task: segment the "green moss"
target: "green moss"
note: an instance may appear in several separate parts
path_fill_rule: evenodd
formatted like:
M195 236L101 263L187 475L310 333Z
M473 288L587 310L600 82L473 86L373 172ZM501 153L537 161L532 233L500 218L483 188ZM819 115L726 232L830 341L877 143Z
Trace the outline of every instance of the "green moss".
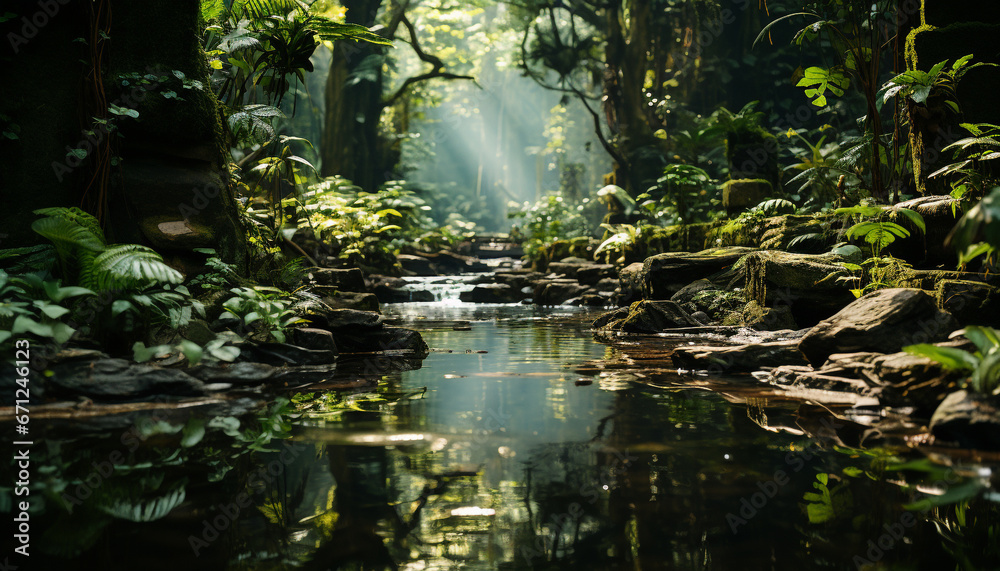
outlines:
M912 30L911 30L907 36L905 43L904 53L908 69L913 70L920 69L919 64L919 59L917 47L917 39L920 35L930 31L935 31L937 27L930 25L924 24Z
M655 227L643 234L642 241L642 250L644 254L643 258L660 253L669 252L698 251L704 249L713 230L718 226L716 222L676 225L665 227Z

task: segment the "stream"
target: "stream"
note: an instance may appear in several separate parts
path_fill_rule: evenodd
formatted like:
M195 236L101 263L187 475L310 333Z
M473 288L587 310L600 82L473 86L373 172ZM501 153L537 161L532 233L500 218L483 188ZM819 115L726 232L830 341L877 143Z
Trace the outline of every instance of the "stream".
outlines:
M595 342L589 324L600 312L579 308L463 304L456 301L464 280L439 281L438 302L385 305L387 322L419 330L433 351L418 369L398 372L384 359L370 362L381 382L349 391L295 389L282 393L262 415L240 408L240 399L188 415L149 415L118 423L95 420L72 432L53 422L35 450L37 480L47 482L49 510L34 516L33 546L41 569L376 569L439 570L462 569L859 569L868 564L888 569L998 569L1000 524L989 464L930 460L909 452L910 470L892 465L899 450L854 448L794 431L796 408L746 395L736 398L696 385L704 379L674 371L644 376L641 363L604 370L585 363L622 360L620 347ZM972 503L935 508L902 505L929 497L948 497L973 488L982 492ZM68 515L51 508L59 494L76 508ZM653 339L664 347L689 339Z

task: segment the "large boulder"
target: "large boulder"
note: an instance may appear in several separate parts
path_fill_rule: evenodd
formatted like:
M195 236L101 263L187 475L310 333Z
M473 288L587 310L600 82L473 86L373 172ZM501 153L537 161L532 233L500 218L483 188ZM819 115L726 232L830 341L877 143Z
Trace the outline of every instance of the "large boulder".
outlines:
M328 330L343 330L347 331L370 330L382 330L384 318L379 314L374 312L349 309L332 309L316 304L312 304L304 307L296 306L298 314L310 322L315 327Z
M627 309L620 309L605 315L594 322L594 328L633 333L657 333L671 329L690 327L699 327L703 325L689 314L677 303L672 301L640 301L634 303Z
M960 389L946 397L934 414L930 424L931 432L938 440L956 444L965 448L975 448L993 450L1000 449L1000 399Z
M687 346L676 349L672 355L673 362L679 367L690 369L709 370L728 373L751 372L767 367L776 367L784 365L807 365L806 359L798 349L798 340L791 340L733 346Z
M724 274L725 270L731 269L739 260L755 250L748 248L738 248L734 247L700 251L695 253L683 252L673 252L655 255L648 258L643 262L642 268L637 277L643 299L652 300L667 300L693 281L706 278L717 278Z
M323 302L332 308L337 309L349 309L373 312L378 313L380 309L379 304L379 299L374 293L347 292L339 291L334 295L323 296Z
M564 304L569 301L579 297L590 291L590 288L579 284L575 279L555 279L551 280L541 280L536 283L534 289L534 303L537 305L551 306Z
M310 271L309 275L315 283L324 286L331 286L337 288L337 290L347 292L367 292L365 284L364 276L361 270L357 268L348 268L344 269L332 268L318 268Z
M339 335L335 332L335 340L342 353L378 353L389 356L424 358L429 354L429 348L418 332L402 328L386 327L380 330L372 331L362 331L352 334L343 334Z
M160 368L155 366L136 363L122 359L109 358L96 352L80 351L65 353L65 358L58 357L49 368L52 374L45 379L47 397L67 397L85 396L95 400L127 400L146 399L159 396L193 396L205 394L204 383L181 370Z
M476 286L473 290L460 293L460 300L464 302L473 303L515 303L520 301L526 297L520 290L513 289L510 285L504 284L485 284Z
M858 299L831 317L819 323L801 340L799 348L814 366L821 366L831 354L865 351L884 353L894 353L909 345L919 343L932 343L946 339L951 332L958 328L958 323L952 315L937 308L934 298L922 290L897 288L874 291Z
M902 352L885 355L880 353L862 352L831 355L820 370L828 373L855 378L865 381L868 385L881 391L880 401L886 405L899 405L914 406L919 414L931 414L948 392L955 389L963 377L963 373L944 369L940 364L925 358Z
M850 291L853 286L850 272L837 263L845 260L837 254L800 254L778 251L760 251L747 255L742 267L746 281L748 301L755 301L762 306L773 307L781 305L788 306L796 323L807 326L831 315L855 298Z
M328 365L336 361L338 353L331 334L329 340L333 348L319 349L312 349L286 343L271 343L249 344L242 347L240 358L242 360L262 363L274 366L295 366Z

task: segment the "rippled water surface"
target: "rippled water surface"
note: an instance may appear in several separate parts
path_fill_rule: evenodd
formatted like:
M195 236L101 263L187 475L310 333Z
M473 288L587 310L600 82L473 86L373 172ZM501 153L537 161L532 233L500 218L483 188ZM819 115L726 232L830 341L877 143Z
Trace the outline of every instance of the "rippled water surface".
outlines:
M289 386L264 413L244 413L237 404L88 425L71 433L56 423L38 456L46 462L49 484L71 495L69 515L50 498L34 538L41 557L69 569L533 569L854 569L863 567L893 569L999 568L1000 517L990 497L988 464L957 461L951 470L901 450L863 449L836 438L812 439L804 429L797 406L698 388L699 378L684 378L662 366L654 376L638 364L631 373L619 350L593 341L587 310L435 303L387 306L389 322L420 330L433 352L416 370L403 371L385 358L353 363L379 382L341 392ZM923 492L976 498L907 512L902 505L928 497ZM126 460L100 477L117 450ZM592 366L606 358L619 362L614 371ZM900 459L914 461L909 470L891 470ZM645 341L668 347L672 340Z

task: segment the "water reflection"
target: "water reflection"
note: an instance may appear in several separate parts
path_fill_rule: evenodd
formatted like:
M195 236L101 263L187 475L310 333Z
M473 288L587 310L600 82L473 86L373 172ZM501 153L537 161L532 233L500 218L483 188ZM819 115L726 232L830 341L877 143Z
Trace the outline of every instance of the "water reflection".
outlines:
M1000 519L990 466L1000 466L997 459L936 455L925 458L902 449L868 449L817 430L780 430L801 424L795 408L736 390L727 395L684 387L685 380L661 366L661 388L633 382L651 373L628 369L627 358L591 339L585 310L546 310L523 306L476 307L415 304L388 308L388 319L420 328L434 351L420 369L383 375L378 385L350 391L295 391L279 396L262 414L230 411L145 418L116 427L94 426L88 435L53 425L39 454L35 497L46 497L44 513L33 514L41 568L48 569L341 569L860 569L1000 569ZM118 436L140 425L134 450L127 446L97 493L69 512L57 499L84 483L122 443ZM607 371L584 364L605 358L617 364Z

